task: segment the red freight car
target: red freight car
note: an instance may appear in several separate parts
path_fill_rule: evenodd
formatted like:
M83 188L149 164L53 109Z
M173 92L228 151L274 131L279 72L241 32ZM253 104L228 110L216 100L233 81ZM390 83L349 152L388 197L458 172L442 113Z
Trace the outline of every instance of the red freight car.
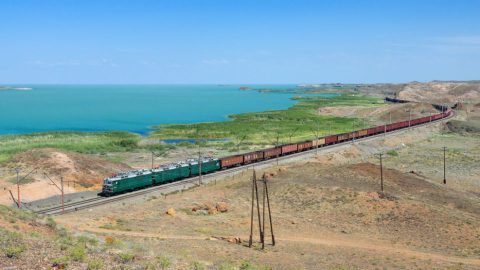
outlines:
M337 136L338 135L333 135L325 137L325 142L327 145L335 143L338 141Z
M349 139L358 138L358 133L357 131L353 131L353 132L348 133L348 137Z
M258 160L263 159L263 155L264 153L263 151L259 151L257 152L247 153L243 155L244 157L244 163L249 163L254 162Z
M313 147L313 142L311 141L308 141L304 142L298 143L298 151L303 151L309 149Z
M264 158L269 158L276 157L280 155L281 155L281 148L279 147L275 147L277 148L273 148L267 149L263 151L264 155Z
M368 129L366 129L358 131L358 137L364 137L368 135Z
M325 138L319 138L318 140L314 140L312 143L312 147L318 147L316 146L320 147L324 145L325 143Z
M409 123L409 121L403 121L398 123L400 128L408 127Z
M281 146L283 156L285 154L286 154L290 153L295 152L298 150L298 145L296 144L287 144L289 145L285 145Z
M225 168L235 166L241 165L242 164L244 160L244 156L243 155L239 155L237 156L233 156L225 157L220 159L221 168Z
M338 137L338 142L342 142L343 141L348 140L349 136L349 133L345 133L343 134L339 134Z

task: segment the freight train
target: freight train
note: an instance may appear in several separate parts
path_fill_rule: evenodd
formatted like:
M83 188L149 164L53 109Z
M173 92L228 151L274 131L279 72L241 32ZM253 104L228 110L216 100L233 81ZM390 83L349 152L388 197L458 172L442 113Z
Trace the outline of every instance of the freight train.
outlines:
M443 112L434 115L383 125L341 134L331 135L312 140L282 145L271 148L243 154L219 158L206 157L201 159L191 159L177 163L160 166L156 168L147 170L145 169L116 174L104 180L102 191L99 195L109 196L144 188L164 184L199 175L201 170L202 175L234 167L240 166L265 160L335 144L389 132L438 120L449 116L454 112L446 106L436 105L435 107Z

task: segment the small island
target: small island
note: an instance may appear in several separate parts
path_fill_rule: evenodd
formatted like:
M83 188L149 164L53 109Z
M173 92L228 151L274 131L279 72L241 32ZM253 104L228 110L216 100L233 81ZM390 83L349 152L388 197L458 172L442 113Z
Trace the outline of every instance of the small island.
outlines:
M32 90L32 88L24 87L14 87L4 86L0 86L0 91L28 91Z

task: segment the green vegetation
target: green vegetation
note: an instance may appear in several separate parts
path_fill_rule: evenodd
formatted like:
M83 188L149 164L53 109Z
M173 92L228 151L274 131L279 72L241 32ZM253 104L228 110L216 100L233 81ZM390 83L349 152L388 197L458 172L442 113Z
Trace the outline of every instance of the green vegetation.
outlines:
M153 132L152 137L165 139L169 138L184 139L203 139L226 138L234 140L223 144L228 147L242 143L249 144L275 144L278 137L279 142L287 143L288 142L314 138L317 134L320 136L324 135L351 131L353 128L357 129L363 125L363 121L359 121L354 118L323 116L317 115L317 108L325 106L380 106L384 104L382 99L362 96L346 95L332 97L321 97L319 96L299 98L299 102L295 105L286 110L279 110L262 112L231 115L232 121L194 124L184 124L160 125L155 127L157 130ZM270 140L265 142L266 137ZM368 122L364 125L368 126Z
M160 256L157 258L158 264L159 265L161 269L167 269L171 264L171 262L169 258L165 256Z
M69 253L70 257L73 261L77 261L82 262L85 260L86 256L86 251L84 247L80 246L76 246L72 248Z
M321 106L380 106L384 103L382 99L355 95L343 95L333 97L322 97L316 96L295 98L299 102L288 109L262 112L231 115L232 121L207 123L162 125L156 126L156 130L151 135L151 139L214 139L223 138L231 140L227 142L208 142L229 151L247 150L247 145L272 145L277 142L284 143L312 138L329 134L346 132L368 124L351 118L324 116L319 116L316 111ZM37 148L53 148L81 153L106 155L106 153L132 151L136 150L153 151L160 155L165 152L176 147L195 147L195 145L187 142L173 145L153 143L143 142L140 135L127 132L49 132L28 134L0 136L0 163L10 160L15 154ZM120 157L107 157L117 162Z
M51 261L52 263L52 267L56 267L58 269L64 269L69 265L70 261L70 259L66 256L63 256L56 258Z
M1 250L3 254L9 258L18 258L22 252L23 253L26 249L26 247L21 234L15 232L11 232L6 230L2 228L0 228L0 252Z
M191 269L194 270L204 270L206 268L204 264L203 263L198 261L194 261L191 266Z
M136 257L132 254L127 252L123 252L118 254L116 260L122 263L127 263L133 261L133 259Z
M395 157L399 155L397 151L393 150L390 150L386 152L387 154L388 155L394 157Z
M104 268L104 266L103 262L99 259L89 259L87 265L87 270L99 270Z
M136 148L141 136L139 135L127 132L100 132L96 133L82 132L49 132L47 133L37 133L21 135L14 135L0 136L0 162L4 162L9 160L14 154L36 148L46 148L50 147L70 151L82 153L96 153L129 151Z

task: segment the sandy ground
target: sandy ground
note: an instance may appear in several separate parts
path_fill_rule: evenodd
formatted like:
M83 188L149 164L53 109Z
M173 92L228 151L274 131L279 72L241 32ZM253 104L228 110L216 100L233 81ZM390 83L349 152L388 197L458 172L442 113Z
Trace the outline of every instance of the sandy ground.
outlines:
M179 262L201 261L211 268L227 261L237 263L247 259L259 265L267 265L275 269L480 269L480 194L475 192L478 186L466 184L469 175L465 166L452 166L451 174L456 176L456 181L443 186L436 175L419 172L438 165L421 156L413 160L409 151L421 145L426 148L438 148L438 143L434 138L441 136L442 124L402 133L403 135L372 141L358 143L323 153L315 158L257 171L258 176L265 172L272 175L269 188L272 201L275 234L278 244L274 247L268 245L266 251L260 251L258 242L252 250L245 246L249 234L251 170L217 183L164 197L159 193L74 214L58 217L58 222L75 231L91 232L100 236L110 236L125 241L132 251L141 256L166 255ZM380 151L393 150L398 152L397 161L392 157L386 157L384 174L385 180L385 196L380 192L378 160L373 156ZM210 215L206 210L193 212L193 208L200 206L210 209L220 202L228 204L228 212ZM477 143L479 139L473 136L464 147ZM175 216L166 215L165 211L170 208L177 210ZM479 148L472 148L472 157L480 157ZM243 243L235 244L225 240L240 238ZM255 231L257 242L259 234Z
M399 93L399 98L408 100L419 101L443 103L455 103L460 102L464 103L477 102L480 100L480 82L434 82L436 81L428 83L412 83L405 86Z
M16 192L17 188L14 180L16 179L15 168L20 168L20 180L29 173L27 179L27 183L21 183L21 197L22 202L29 202L60 194L59 189L52 184L51 180L60 186L60 177L64 176L64 192L69 193L91 189L98 189L103 178L107 177L113 173L127 170L131 168L130 166L120 163L111 162L98 157L82 154L62 151L54 149L47 148L43 149L34 149L18 155L11 161L0 168L0 204L12 204L12 200L8 190L12 191L16 198Z

